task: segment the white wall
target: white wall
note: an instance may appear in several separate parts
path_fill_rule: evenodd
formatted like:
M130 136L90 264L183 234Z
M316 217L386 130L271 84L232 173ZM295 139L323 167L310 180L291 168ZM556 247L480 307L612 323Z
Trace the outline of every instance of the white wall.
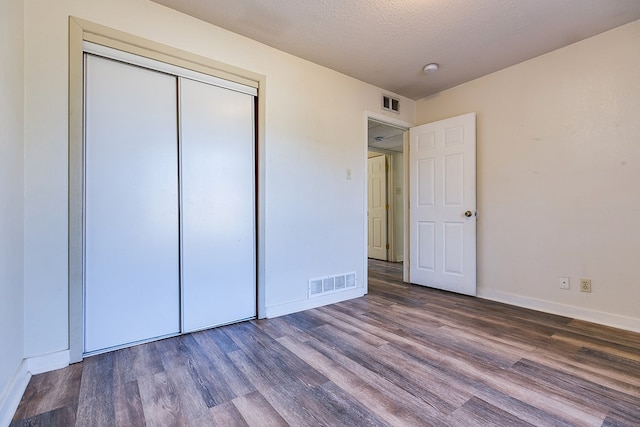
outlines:
M473 111L477 112L478 138L478 292L482 296L640 331L640 271L638 267L640 236L640 77L640 20L630 24L421 100L417 104L417 123L424 123ZM593 279L593 292L589 294L577 291L580 277ZM560 290L558 279L562 275L571 276L571 290Z
M24 191L23 178L24 100L23 93L23 4L20 0L0 2L0 63L2 67L0 74L0 424L2 424L2 406L23 358L24 313L23 308L23 198Z
M68 16L72 15L252 71L266 76L266 127L265 154L261 160L266 170L264 206L266 210L264 233L267 311L272 315L307 306L307 280L314 277L356 271L361 286L366 266L365 213L364 203L366 144L365 110L381 113L379 89L144 0L62 0L51 2L28 0L26 4L26 60L25 237L25 306L27 311L25 345L27 357L68 349L67 218L67 142ZM393 114L393 118L413 123L415 102L402 98L405 107L401 116ZM346 168L352 169L352 180L345 180Z

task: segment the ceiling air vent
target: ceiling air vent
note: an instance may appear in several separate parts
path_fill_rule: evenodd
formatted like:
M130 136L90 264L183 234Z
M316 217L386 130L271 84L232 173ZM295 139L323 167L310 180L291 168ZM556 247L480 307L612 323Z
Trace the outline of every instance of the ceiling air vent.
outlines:
M398 113L399 111L399 100L396 98L391 97L387 95L382 95L382 109L385 110L394 112Z

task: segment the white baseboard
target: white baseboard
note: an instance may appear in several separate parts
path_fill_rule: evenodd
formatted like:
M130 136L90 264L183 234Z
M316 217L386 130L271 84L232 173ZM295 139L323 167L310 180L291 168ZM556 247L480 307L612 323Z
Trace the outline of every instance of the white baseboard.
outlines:
M15 375L7 387L6 391L0 398L0 426L8 426L12 419L25 391L30 379L33 375L67 367L70 362L69 350L58 352L40 356L23 359Z
M336 303L363 296L366 292L366 287L358 287L348 291L338 292L322 296L271 306L266 306L266 318L272 318L298 312L331 304Z
M17 409L26 388L32 375L28 372L26 360L23 360L19 366L15 374L4 392L0 397L0 426L9 426Z
M554 302L546 300L541 300L503 292L487 291L478 293L479 298L500 302L521 307L572 318L635 332L640 332L640 319L636 318L609 313Z
M28 372L33 375L67 367L70 363L70 355L69 350L65 350L54 353L28 358L26 359Z

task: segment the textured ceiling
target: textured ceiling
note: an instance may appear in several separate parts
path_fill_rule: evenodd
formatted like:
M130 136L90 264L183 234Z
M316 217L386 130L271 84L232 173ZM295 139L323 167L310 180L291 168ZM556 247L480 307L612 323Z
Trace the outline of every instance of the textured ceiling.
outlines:
M386 124L378 122L374 120L368 120L368 147L374 149L386 151L403 152L404 134L405 130Z
M346 74L384 89L414 99L418 99L551 51L640 18L640 0L247 0L151 0L161 4L289 53ZM440 63L440 71L427 76L421 69L430 62Z

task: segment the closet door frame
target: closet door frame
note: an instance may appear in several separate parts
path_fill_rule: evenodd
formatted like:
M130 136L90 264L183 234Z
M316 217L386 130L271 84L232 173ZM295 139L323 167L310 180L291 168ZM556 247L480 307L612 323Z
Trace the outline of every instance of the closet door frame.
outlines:
M68 233L69 337L69 357L71 364L83 360L84 340L84 308L83 304L84 280L84 233L83 218L84 200L83 167L84 113L83 88L84 80L83 59L85 50L84 42L94 43L127 53L152 59L166 64L209 76L213 79L220 79L256 88L256 162L256 264L257 312L258 318L264 318L266 309L265 298L265 267L264 227L265 209L260 200L264 200L264 188L261 184L265 178L264 149L265 96L266 80L265 76L236 67L221 62L103 26L75 17L69 17L69 211Z

